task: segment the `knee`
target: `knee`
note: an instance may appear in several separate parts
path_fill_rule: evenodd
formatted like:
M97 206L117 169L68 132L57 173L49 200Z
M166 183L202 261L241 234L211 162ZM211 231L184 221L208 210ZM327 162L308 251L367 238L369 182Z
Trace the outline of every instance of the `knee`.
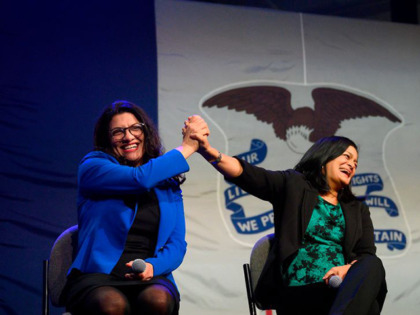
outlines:
M101 291L96 293L91 301L91 310L93 307L92 313L95 314L120 315L128 314L129 310L128 302L125 296L121 292L111 289L104 289L103 287Z
M137 304L138 308L142 310L147 314L171 314L174 306L174 303L172 295L165 287L159 286L153 286L143 290L140 294L137 300Z
M171 297L169 293L160 291L161 292L157 292L154 294L154 298L152 302L152 303L154 307L152 308L161 309L168 309L171 303Z
M376 256L369 255L369 256L364 257L360 262L367 272L374 275L379 278L384 279L385 277L385 270L382 262L380 258Z
M361 281L373 287L377 287L382 286L386 287L385 270L381 260L376 256L369 255L362 258L355 264L350 269L346 277L346 279L348 278L347 282Z
M118 314L127 314L128 310L128 304L126 300L123 297L119 296L114 296L116 297L111 297L105 301L102 301L101 306L101 310L103 314L107 314L111 315Z

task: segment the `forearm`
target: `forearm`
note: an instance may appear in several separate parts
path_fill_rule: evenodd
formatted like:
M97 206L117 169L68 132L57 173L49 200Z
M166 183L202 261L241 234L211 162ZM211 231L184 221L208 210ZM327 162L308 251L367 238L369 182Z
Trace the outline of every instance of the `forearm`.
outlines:
M188 171L189 167L183 156L174 150L172 150L159 157L150 160L145 164L138 167L132 167L121 165L112 157L99 151L91 153L89 158L85 159L79 167L78 179L80 192L83 194L94 195L99 194L103 195L116 194L130 194L143 191L154 187L161 181Z
M182 145L176 148L175 149L179 151L184 157L186 159L194 153L196 152L196 148L192 147L194 146L188 145L182 144Z
M199 152L203 157L205 159L217 170L223 175L229 178L237 177L242 174L243 170L242 166L237 159L222 153L213 147L209 147L204 150L200 150Z
M238 160L222 153L210 145L208 138L210 134L208 127L204 120L198 116L190 116L184 123L183 133L184 137L184 140L189 138L198 141L199 145L198 152L217 170L223 175L228 178L232 178L237 177L242 174L243 169Z

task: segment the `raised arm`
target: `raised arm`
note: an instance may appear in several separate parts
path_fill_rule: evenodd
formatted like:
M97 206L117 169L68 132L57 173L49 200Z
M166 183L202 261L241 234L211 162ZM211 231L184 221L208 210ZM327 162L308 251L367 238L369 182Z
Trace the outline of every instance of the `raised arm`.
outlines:
M223 175L229 178L237 177L242 174L243 169L241 165L238 160L232 157L222 153L217 149L212 147L208 141L209 131L207 125L203 119L199 116L190 116L184 123L183 133L185 138L188 134L191 139L198 140L200 146L197 152L201 154L210 164Z
M176 148L184 157L186 159L194 153L199 149L199 145L198 141L191 136L191 133L196 131L191 129L185 130L183 129L182 135L183 134L182 144L178 147ZM197 122L195 124L195 129L200 131L201 133L209 135L208 134L208 129L206 124L203 119L199 120L197 118Z

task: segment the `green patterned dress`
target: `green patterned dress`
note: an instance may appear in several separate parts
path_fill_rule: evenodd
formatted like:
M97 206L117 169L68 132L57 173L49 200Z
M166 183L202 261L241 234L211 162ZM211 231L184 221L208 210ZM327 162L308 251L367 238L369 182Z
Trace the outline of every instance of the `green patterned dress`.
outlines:
M336 205L330 204L318 195L318 202L315 207L303 239L302 245L298 251L297 255L283 273L283 281L289 286L300 286L323 281L322 278L328 270L335 266L339 266L344 265L344 260L342 244L344 237L345 222L342 210L340 204Z

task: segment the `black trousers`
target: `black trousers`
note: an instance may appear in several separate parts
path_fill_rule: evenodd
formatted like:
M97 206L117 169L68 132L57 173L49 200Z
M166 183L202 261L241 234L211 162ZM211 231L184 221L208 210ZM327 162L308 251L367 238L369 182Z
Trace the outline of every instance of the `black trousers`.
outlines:
M375 256L367 256L362 259L358 260L349 270L344 280L338 289L334 289L330 288L323 283L317 283L304 286L292 287L288 287L282 291L276 311L278 315L304 315L308 314L315 315L377 315L381 312L387 291L385 276L385 272L381 260Z

